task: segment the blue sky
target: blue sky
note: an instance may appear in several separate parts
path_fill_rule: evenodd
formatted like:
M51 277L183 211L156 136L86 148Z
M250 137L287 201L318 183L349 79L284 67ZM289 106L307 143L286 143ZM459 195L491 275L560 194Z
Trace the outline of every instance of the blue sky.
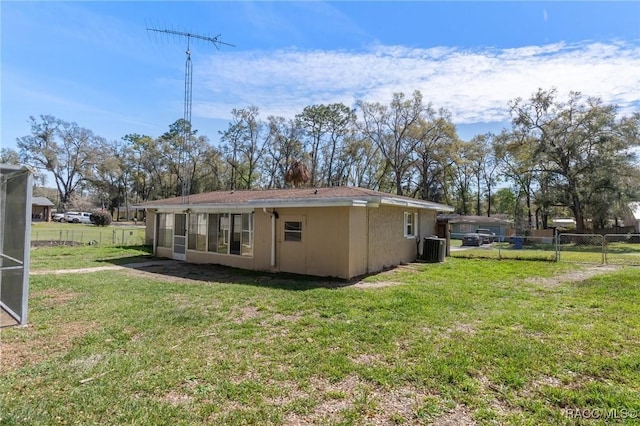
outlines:
M517 97L527 98L539 88L557 88L561 97L574 90L620 105L622 114L640 110L640 2L220 2L0 2L1 25L1 147L16 148L15 138L29 134L28 117L48 114L79 124L112 141L132 132L158 137L176 120L183 117L185 39L147 32L147 26L214 36L237 47L222 46L219 50L207 43L192 41L193 81L193 127L217 144L219 130L226 129L233 108L258 107L262 119L274 114L292 118L307 105L341 102L352 106L357 99L388 104L393 93L420 90L432 107L448 109L464 140L488 131L498 132L508 121L508 102Z

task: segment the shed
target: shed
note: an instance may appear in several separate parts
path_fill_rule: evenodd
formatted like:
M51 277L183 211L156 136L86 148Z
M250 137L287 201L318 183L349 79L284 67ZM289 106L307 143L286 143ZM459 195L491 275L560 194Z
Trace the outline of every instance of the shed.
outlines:
M51 220L52 208L55 204L45 197L32 197L32 207L31 214L32 220L37 221L43 221L50 222Z
M276 271L347 279L415 260L419 255L423 238L436 233L436 216L438 212L451 212L453 208L442 204L355 187L331 187L230 191L219 191L148 202L137 206L146 210L146 238L156 255L196 263L212 263L253 270Z
M628 210L625 219L625 225L629 226L633 226L635 233L640 233L640 201L634 201L627 204Z

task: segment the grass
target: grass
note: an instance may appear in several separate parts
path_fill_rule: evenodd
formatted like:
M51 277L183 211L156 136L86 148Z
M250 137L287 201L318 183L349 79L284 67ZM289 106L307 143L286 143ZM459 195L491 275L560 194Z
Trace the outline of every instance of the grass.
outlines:
M30 327L2 329L3 353L0 394L0 424L270 424L425 424L441 419L482 424L605 424L605 419L577 420L566 415L569 409L597 409L640 415L640 286L637 269L629 267L589 278L582 266L563 263L454 259L441 264L418 264L365 278L362 287L325 288L322 280L224 270L225 282L175 280L118 271L31 277ZM138 253L102 252L114 260ZM100 263L98 251L88 256ZM64 260L57 259L56 266L66 268Z
M31 248L30 263L31 270L50 269L69 269L104 266L110 264L119 265L129 263L141 262L153 259L152 250L151 246L105 246L91 245L87 246L43 246Z

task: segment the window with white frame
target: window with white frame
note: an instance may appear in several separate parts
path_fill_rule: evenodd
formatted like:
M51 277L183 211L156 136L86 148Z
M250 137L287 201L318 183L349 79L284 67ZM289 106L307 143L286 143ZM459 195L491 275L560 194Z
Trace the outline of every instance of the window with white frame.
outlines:
M418 213L404 212L404 238L415 238L417 235L418 229L417 231Z
M284 221L284 240L292 242L302 242L302 222L298 221Z
M160 247L172 248L173 238L174 218L173 214L164 213L160 213L157 215L158 223L158 238L157 245Z
M190 250L205 251L207 242L207 214L200 213L196 214L190 214L189 217L188 247Z

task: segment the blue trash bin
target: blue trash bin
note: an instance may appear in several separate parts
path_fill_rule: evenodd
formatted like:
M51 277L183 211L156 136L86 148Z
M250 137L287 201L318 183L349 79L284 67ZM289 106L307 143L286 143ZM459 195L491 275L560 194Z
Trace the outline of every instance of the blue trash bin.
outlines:
M521 249L523 248L523 244L524 238L520 236L515 236L517 237L512 237L512 240L514 245L514 249Z

